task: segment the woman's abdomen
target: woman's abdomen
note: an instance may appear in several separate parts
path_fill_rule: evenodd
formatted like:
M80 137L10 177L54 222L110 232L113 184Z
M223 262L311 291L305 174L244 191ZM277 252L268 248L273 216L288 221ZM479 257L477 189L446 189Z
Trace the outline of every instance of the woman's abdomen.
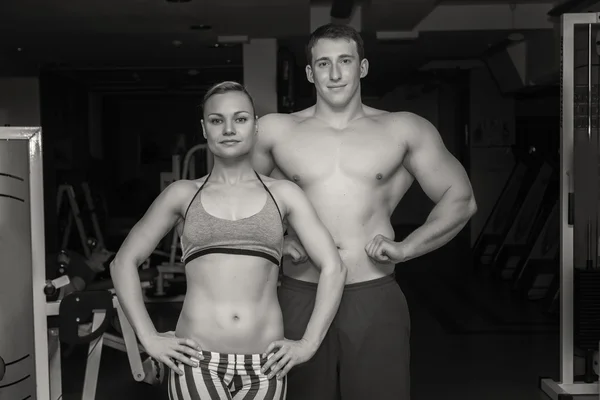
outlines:
M193 339L206 351L235 354L250 354L263 353L271 342L283 338L283 322L276 289L278 271L270 266L263 266L238 264L234 268L221 262L216 265L206 266L188 265L186 273L188 282L186 295L176 330L176 336Z

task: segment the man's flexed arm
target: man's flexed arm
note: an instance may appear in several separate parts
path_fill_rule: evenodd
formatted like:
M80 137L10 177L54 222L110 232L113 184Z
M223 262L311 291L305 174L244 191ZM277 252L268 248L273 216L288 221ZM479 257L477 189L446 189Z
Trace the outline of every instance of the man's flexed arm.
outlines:
M461 163L447 150L436 128L427 120L412 114L405 114L400 119L406 120L410 131L408 143L408 151L404 163L405 168L413 175L429 198L436 204L432 210L423 226L416 230L403 241L404 254L407 259L414 258L434 250L446 244L459 233L476 211L477 207L472 188L467 174Z
M401 130L408 150L404 160L404 166L416 179L425 193L435 204L425 223L413 232L401 242L396 243L384 237L377 237L365 247L368 254L379 261L389 261L400 262L409 260L430 252L446 244L458 234L477 210L475 198L466 172L461 164L446 148L436 128L425 119L410 113L399 113L392 116L393 130Z

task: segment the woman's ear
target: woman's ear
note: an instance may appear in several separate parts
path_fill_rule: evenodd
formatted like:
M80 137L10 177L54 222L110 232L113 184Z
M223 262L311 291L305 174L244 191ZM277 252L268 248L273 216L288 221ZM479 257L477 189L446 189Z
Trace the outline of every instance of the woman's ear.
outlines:
M204 125L204 120L201 120L202 132L204 138L207 139L205 124Z

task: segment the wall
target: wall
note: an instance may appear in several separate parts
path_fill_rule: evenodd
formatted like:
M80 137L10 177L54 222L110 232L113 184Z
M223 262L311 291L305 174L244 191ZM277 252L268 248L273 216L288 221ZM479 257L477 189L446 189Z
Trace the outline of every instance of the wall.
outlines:
M253 97L256 109L256 115L261 116L271 113L277 112L277 52L278 48L276 39L253 39L248 43L243 45L243 81L249 92Z
M494 81L486 68L476 68L471 71L470 80L470 121L469 125L470 145L470 177L478 207L478 211L471 221L471 243L474 243L486 220L498 198L514 164L514 159L509 146L514 142L515 122L515 102L513 98L501 95Z
M104 182L108 190L116 190L116 197L112 200L111 215L134 217L145 211L160 190L160 172L172 170L172 155L176 153L183 154L192 146L203 141L200 121L201 117L199 106L201 102L201 95L190 95L172 96L166 95L126 96L106 96L103 102L103 153L110 182ZM123 204L119 199L130 199L129 204ZM183 138L183 147L177 147L181 142Z
M49 72L42 72L40 76L40 99L41 123L43 132L44 170L44 193L47 253L54 253L58 251L58 235L59 229L56 211L56 198L58 185L67 182L76 183L85 178L85 172L90 160L88 134L88 97L87 88L77 82L55 73Z
M515 110L517 125L517 142L525 146L534 146L538 152L557 158L560 146L560 98L559 87L549 93L545 93L542 97L519 99L516 101Z
M89 151L91 158L98 160L103 159L103 142L102 129L103 123L102 118L103 112L102 107L103 99L101 94L96 92L90 92L88 95L88 102L89 106L88 115L88 129Z
M38 78L25 77L15 78L0 78L0 126L10 125L11 126L40 126L41 122L40 111L40 105L39 82Z

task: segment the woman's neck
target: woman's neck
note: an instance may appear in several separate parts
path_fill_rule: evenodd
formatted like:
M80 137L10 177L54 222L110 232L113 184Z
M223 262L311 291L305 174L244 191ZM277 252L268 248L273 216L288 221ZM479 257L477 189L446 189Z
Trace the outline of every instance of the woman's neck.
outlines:
M243 160L237 159L233 160L229 159L223 159L215 157L213 168L211 174L211 180L222 182L230 185L234 185L240 182L251 180L256 178L256 174L248 157Z

